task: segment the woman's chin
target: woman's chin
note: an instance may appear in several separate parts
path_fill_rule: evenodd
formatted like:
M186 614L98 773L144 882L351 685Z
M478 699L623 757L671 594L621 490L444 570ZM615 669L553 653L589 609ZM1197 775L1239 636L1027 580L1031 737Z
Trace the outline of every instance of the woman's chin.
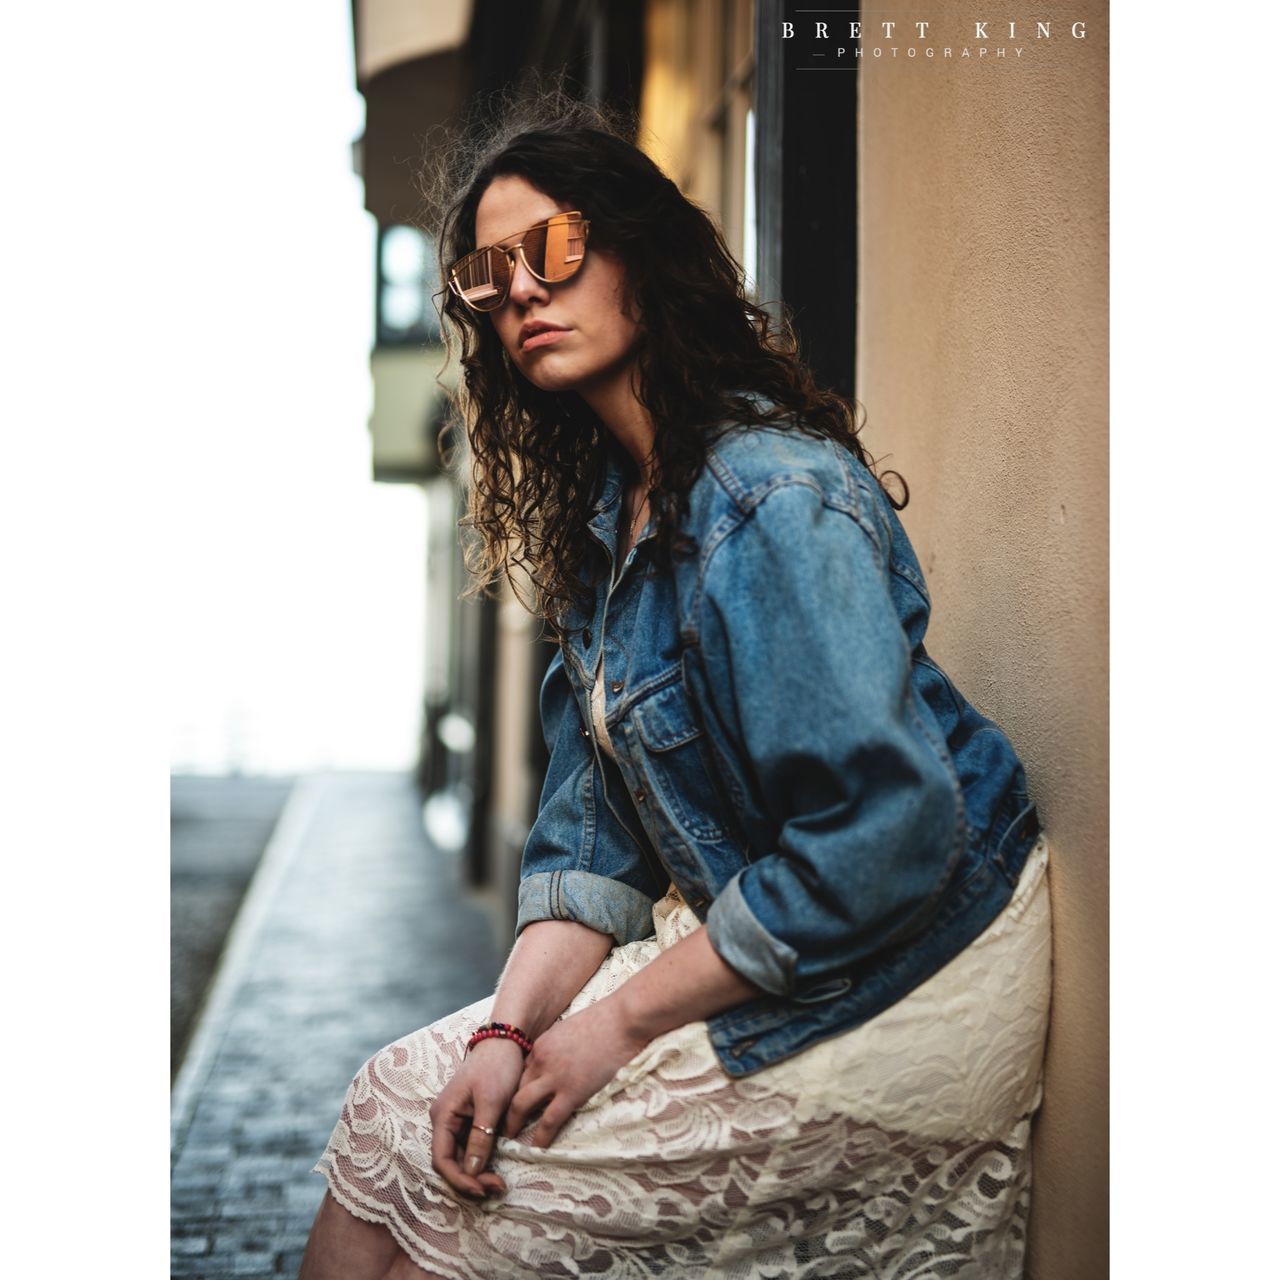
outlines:
M570 371L558 368L551 362L533 361L522 370L529 382L542 391L549 393L559 393L575 390L581 379Z

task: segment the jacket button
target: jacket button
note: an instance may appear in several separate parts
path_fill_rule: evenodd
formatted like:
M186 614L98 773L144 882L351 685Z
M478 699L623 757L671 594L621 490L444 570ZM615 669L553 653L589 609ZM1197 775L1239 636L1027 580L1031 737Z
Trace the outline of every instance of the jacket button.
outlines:
M637 803L644 803L646 798L646 793L645 789L641 787L636 789L635 796Z
M590 647L592 639L590 628L584 628L582 635L582 640L584 647Z
M611 682L610 688L613 693L618 693L622 691L624 687L624 681L616 680Z
M580 734L585 738L590 736L588 730L585 725L580 725Z

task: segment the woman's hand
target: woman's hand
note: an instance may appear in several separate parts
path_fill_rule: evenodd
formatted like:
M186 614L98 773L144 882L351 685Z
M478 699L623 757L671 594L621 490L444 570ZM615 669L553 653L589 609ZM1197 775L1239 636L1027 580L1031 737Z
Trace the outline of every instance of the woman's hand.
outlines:
M648 1041L627 1028L621 1004L615 997L610 997L555 1024L537 1038L524 1066L523 1076L507 1110L504 1136L514 1137L525 1125L532 1113L544 1108L530 1139L530 1145L547 1148L568 1118L590 1097L606 1085L619 1069L637 1055Z
M506 1189L502 1179L487 1169L500 1126L526 1067L520 1047L509 1039L494 1037L478 1042L430 1107L433 1168L454 1190L475 1198ZM534 1038L563 1011L606 956L613 939L575 921L543 920L528 925L517 939L501 979L490 1017L525 1029Z
M525 1061L519 1045L508 1039L493 1038L480 1041L466 1056L456 1072L431 1105L433 1169L452 1187L463 1194L484 1198L488 1193L507 1189L501 1177L486 1169L496 1138L481 1129L481 1125L497 1132L520 1081Z

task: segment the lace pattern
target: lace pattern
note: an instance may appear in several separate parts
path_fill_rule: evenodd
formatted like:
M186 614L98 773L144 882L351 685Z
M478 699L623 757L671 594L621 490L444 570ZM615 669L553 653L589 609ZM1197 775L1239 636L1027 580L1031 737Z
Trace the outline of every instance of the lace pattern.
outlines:
M688 1277L876 1277L881 1280L953 1277L1011 1278L1021 1276L1030 1185L1029 1121L1040 1099L1040 1073L1049 1002L1049 909L1044 840L1031 854L1012 902L986 932L936 976L870 1023L745 1078L731 1079L719 1067L702 1022L685 1025L653 1041L574 1115L547 1151L499 1138L492 1164L509 1188L504 1196L480 1203L459 1200L431 1169L429 1105L459 1064L471 1031L489 1015L490 997L384 1047L356 1074L318 1169L338 1201L359 1217L386 1224L411 1258L434 1275L465 1278L603 1276L620 1280L681 1272ZM566 1017L600 999L700 923L674 891L654 906L655 938L615 948L570 1006Z

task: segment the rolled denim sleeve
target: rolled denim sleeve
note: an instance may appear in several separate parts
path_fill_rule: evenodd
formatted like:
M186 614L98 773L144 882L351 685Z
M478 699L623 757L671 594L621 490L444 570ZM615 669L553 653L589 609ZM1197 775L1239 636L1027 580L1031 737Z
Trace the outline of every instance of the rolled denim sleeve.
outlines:
M942 744L932 743L913 701L910 648L890 595L885 558L874 532L849 510L829 504L816 484L800 479L774 487L715 551L706 569L700 642L714 714L748 762L760 800L776 839L776 847L738 872L711 904L707 920L710 941L725 961L768 992L787 996L847 969L888 944L926 926L961 851L965 813L960 786Z
M543 679L539 700L543 734L551 758L539 801L539 812L524 845L518 898L516 934L535 921L550 919L572 920L612 936L619 945L653 934L652 907L666 887L658 884L638 837L611 810L591 741L582 733L582 720L564 666L564 655L557 651Z

